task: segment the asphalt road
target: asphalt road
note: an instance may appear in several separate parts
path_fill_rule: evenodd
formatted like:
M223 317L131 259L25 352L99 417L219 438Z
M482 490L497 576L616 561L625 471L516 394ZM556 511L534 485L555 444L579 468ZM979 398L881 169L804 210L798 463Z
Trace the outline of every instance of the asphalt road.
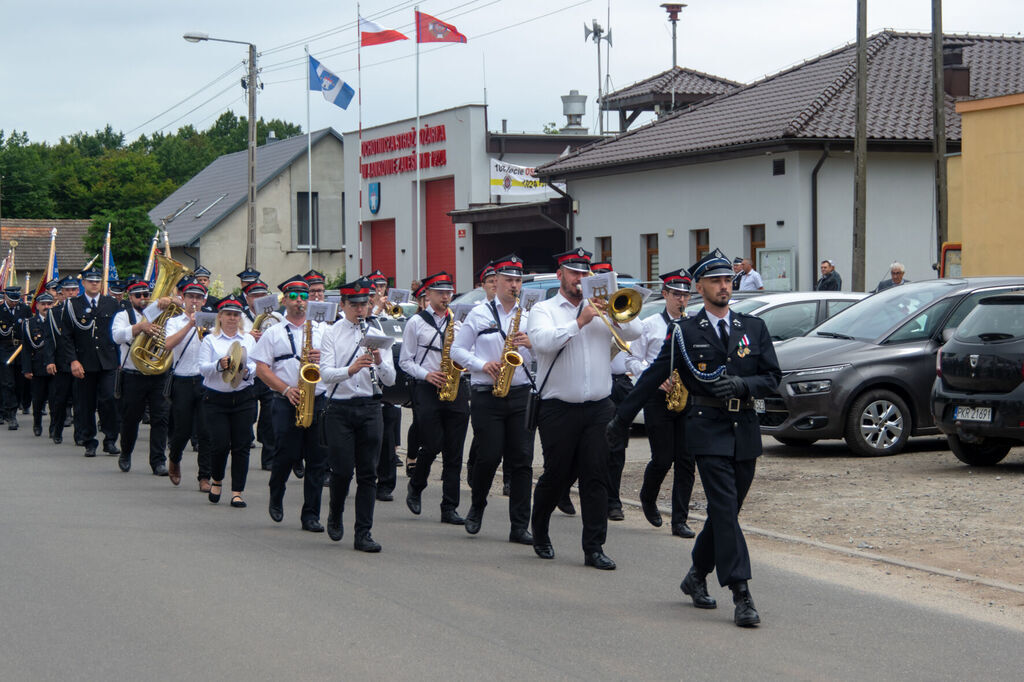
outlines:
M180 489L153 475L138 454L133 472L119 473L115 458L85 459L69 441L58 447L23 428L16 432L0 431L0 674L3 680L329 679L725 679L1019 679L1024 634L760 565L755 554L752 591L764 623L754 631L734 627L728 590L712 587L720 605L716 611L694 610L677 586L689 563L687 542L630 522L611 526L606 550L620 565L613 573L583 567L579 519L556 514L551 523L556 560L540 561L529 547L507 544L507 513L502 497L492 501L478 537L438 522L439 486L433 482L424 494L424 515L414 518L400 501L378 504L374 535L384 546L382 554L368 555L351 549L351 514L341 543L299 530L300 485L289 485L283 524L274 524L267 515L267 473L252 469L246 494L248 509L210 504L195 488L193 459Z

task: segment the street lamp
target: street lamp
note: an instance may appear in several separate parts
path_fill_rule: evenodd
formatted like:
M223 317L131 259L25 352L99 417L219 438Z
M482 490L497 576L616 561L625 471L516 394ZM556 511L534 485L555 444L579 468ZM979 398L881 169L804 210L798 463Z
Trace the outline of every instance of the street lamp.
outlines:
M255 205L256 193L256 180L255 176L256 156L256 111L257 79L256 48L254 44L247 42L210 37L208 34L200 32L190 32L182 35L186 41L196 43L204 41L222 42L247 45L249 74L246 88L248 96L248 188L247 207L248 211L245 262L246 268L254 268L256 264L256 209Z

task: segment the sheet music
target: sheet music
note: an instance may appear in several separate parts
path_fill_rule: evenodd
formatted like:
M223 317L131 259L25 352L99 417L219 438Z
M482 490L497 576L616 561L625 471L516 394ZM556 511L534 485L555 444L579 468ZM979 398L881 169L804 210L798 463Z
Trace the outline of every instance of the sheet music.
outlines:
M583 297L589 299L597 297L609 298L617 289L617 275L613 272L601 273L582 278L580 281Z
M254 300L250 308L256 315L266 312L272 312L278 308L278 304L277 297L271 294Z
M336 303L328 301L309 301L307 308L307 317L315 322L333 322L337 317L337 311L338 307Z

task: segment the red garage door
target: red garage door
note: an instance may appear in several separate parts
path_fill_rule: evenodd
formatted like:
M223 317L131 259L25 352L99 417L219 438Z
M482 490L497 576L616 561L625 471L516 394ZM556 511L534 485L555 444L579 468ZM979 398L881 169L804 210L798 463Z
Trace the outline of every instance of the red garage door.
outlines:
M371 235L371 269L380 269L393 283L396 272L395 267L396 260L395 245L395 219L373 221L370 223Z
M425 229L426 275L445 270L455 278L455 227L447 213L454 209L454 178L447 178L423 183L425 187Z

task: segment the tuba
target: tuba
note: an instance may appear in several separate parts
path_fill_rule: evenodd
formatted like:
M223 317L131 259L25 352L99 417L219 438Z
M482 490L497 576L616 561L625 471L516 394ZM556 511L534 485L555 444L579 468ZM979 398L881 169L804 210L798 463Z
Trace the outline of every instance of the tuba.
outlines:
M455 326L454 314L448 308L447 315L448 319L441 353L440 372L445 375L445 384L438 389L439 400L443 402L453 402L457 396L462 373L466 370L450 357L450 351L454 340Z
M512 339L514 335L518 333L522 312L521 305L517 310L507 335L501 357L502 366L498 378L495 382L491 393L496 397L503 398L508 395L513 376L517 367L521 366L524 360L521 354L516 351ZM519 304L518 297L515 303Z
M300 397L299 402L296 406L296 426L300 428L308 428L312 425L314 414L316 384L321 380L321 373L318 366L310 361L310 357L312 349L312 319L307 319L305 323L305 338L300 362L298 387L300 391Z
M173 301L153 322L158 328L154 335L140 334L133 341L129 350L129 354L137 370L144 375L158 375L166 373L170 367L173 359L173 351L166 348L166 325L169 320L182 312L182 308ZM172 295L176 285L189 271L185 265L157 253L155 257L159 267L157 279L153 289L152 300Z

